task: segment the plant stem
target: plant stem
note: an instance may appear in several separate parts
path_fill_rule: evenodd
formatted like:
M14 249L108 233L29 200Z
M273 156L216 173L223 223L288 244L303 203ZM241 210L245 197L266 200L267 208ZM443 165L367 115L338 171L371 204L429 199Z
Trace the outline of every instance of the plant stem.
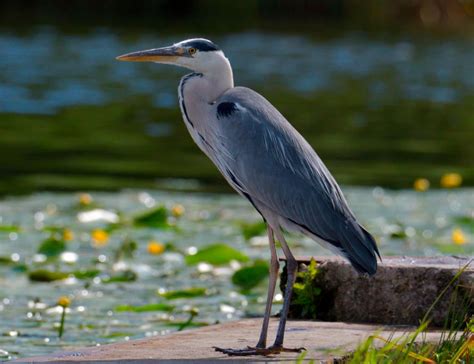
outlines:
M66 311L66 307L62 306L63 311L62 312L60 325L58 333L58 337L61 338L63 334L64 328L65 319Z

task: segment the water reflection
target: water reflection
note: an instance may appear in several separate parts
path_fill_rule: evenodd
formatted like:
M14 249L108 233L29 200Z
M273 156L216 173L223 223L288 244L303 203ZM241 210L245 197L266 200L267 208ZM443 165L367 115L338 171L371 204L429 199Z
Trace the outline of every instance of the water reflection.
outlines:
M368 91L375 97L387 93L396 86L405 98L428 100L435 102L455 102L461 94L472 90L474 83L474 43L469 40L410 39L396 38L383 41L371 39L366 35L355 33L332 39L310 39L304 36L290 36L282 34L240 33L232 35L216 37L215 41L222 47L231 60L238 84L257 86L270 82L287 87L294 92L301 93L337 88L340 79L356 78L367 80ZM113 100L125 100L131 95L139 93L153 94L158 107L176 107L175 85L179 71L152 65L143 65L136 67L115 62L114 56L128 50L147 48L179 41L179 36L160 37L150 34L124 39L108 30L99 30L83 35L65 35L50 27L34 29L28 36L9 34L0 35L0 47L5 51L0 59L1 81L0 95L5 102L0 105L0 111L23 113L53 113L62 107L80 104L100 104Z
M474 156L467 136L474 131L468 115L472 114L474 78L474 41L467 38L399 35L385 38L354 32L324 37L309 33L299 35L282 33L244 32L213 37L231 59L237 85L246 85L259 91L272 101L307 138L322 156L339 181L352 184L379 184L397 187L409 187L417 177L437 178L450 171L462 173L466 184L474 183L474 174L470 161ZM114 61L116 56L125 52L169 44L182 39L182 35L159 35L149 32L126 35L102 27L83 34L67 34L53 27L37 27L22 35L5 31L0 36L0 124L3 130L0 141L4 147L0 159L5 177L0 183L0 192L49 188L73 189L84 188L111 189L126 186L152 186L156 177L185 177L220 183L218 173L193 146L181 123L177 102L176 86L183 70L151 64L131 65Z

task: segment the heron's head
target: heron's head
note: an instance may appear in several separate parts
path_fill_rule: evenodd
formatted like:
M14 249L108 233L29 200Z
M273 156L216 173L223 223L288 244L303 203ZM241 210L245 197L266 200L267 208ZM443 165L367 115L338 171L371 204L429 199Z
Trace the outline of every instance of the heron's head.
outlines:
M205 73L220 65L223 61L228 62L228 61L218 46L209 40L201 38L196 38L182 41L167 47L146 50L129 53L117 57L117 59L123 61L146 62L152 62L175 65L187 68L197 72Z

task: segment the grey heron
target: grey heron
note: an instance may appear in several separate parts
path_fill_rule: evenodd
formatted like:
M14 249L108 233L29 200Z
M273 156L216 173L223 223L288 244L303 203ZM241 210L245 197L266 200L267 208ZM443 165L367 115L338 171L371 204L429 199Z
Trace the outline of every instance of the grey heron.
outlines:
M283 346L285 327L297 270L297 263L283 235L283 230L300 232L312 238L326 247L348 259L358 272L374 275L377 269L377 255L380 256L375 240L369 232L357 222L338 185L322 161L310 145L272 104L255 91L244 87L234 87L233 72L229 61L219 47L208 39L196 38L182 41L171 46L129 53L116 58L122 61L147 61L184 67L194 71L182 78L178 88L179 102L185 124L195 143L213 162L229 184L241 195L248 200L261 215L266 223L271 256L268 293L261 333L256 346L242 349L214 348L229 355L246 355L278 353L282 351L300 351L304 348L287 349ZM279 241L287 262L287 283L276 338L272 346L267 347L267 332L279 266L274 237Z

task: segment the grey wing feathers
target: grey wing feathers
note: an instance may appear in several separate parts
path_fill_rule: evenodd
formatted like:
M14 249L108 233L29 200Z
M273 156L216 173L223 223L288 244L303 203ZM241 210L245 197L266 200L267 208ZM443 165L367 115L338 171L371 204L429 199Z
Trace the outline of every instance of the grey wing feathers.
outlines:
M225 93L217 102L234 103L236 108L219 122L219 132L223 145L232 157L225 160L226 168L246 194L255 202L263 205L274 213L281 216L310 234L332 245L345 255L358 271L374 274L377 268L376 254L379 255L375 240L357 221L349 208L339 187L321 160L307 142L264 97L247 88L237 87Z

